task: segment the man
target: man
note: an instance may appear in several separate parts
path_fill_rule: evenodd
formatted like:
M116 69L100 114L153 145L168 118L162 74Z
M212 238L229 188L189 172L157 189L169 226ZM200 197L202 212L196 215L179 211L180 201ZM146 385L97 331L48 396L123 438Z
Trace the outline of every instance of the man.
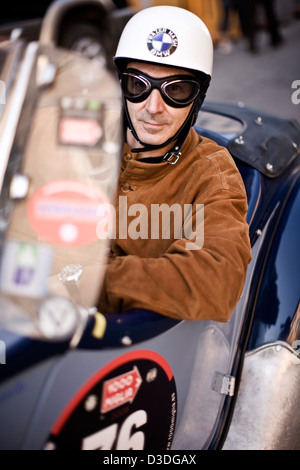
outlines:
M121 164L116 209L117 230L108 264L99 306L102 312L119 312L136 308L145 308L176 319L227 321L242 293L247 268L251 255L246 217L247 203L243 181L229 153L211 140L198 136L192 128L208 88L212 72L213 46L209 32L201 20L189 11L172 6L159 6L140 11L129 21L122 34L114 60L119 74L124 101L125 144Z

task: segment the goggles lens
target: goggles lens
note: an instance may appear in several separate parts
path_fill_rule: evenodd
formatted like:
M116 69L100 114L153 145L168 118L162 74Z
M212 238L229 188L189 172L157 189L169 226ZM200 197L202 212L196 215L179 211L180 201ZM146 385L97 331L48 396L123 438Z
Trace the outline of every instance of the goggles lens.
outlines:
M121 75L121 88L125 98L132 102L138 103L147 99L153 89L158 89L160 92L165 102L172 107L184 107L189 105L197 96L200 90L200 85L196 80L185 75L176 75L159 79L151 77L138 71L132 71L130 69Z

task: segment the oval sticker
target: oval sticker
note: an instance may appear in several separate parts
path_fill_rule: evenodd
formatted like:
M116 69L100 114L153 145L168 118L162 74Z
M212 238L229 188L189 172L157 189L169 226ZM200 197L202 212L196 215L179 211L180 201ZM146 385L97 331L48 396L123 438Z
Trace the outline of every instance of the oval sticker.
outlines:
M46 240L52 243L61 245L74 246L86 245L97 240L97 224L101 221L102 226L105 221L109 222L110 214L110 205L108 199L104 193L97 188L75 180L58 180L47 184L38 189L29 202L28 207L28 219L33 229Z

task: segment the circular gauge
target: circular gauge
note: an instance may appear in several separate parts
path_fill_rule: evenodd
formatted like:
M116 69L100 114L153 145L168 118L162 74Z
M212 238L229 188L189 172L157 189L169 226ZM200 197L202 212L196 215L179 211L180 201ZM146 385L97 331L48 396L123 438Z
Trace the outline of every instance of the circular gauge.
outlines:
M43 335L49 339L58 340L71 338L77 327L79 318L78 311L74 305L67 298L55 296L55 297L46 298L40 306L37 319L39 329Z

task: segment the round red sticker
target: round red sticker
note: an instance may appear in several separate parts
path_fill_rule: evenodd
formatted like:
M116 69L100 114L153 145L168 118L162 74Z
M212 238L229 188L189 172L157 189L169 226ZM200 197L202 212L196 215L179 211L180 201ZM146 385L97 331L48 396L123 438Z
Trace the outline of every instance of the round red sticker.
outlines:
M47 184L38 189L29 202L28 209L28 218L33 229L46 240L52 243L61 245L74 246L86 245L97 240L97 224L101 221L102 226L105 222L109 223L110 213L110 204L105 194L97 188L75 180L58 180Z

